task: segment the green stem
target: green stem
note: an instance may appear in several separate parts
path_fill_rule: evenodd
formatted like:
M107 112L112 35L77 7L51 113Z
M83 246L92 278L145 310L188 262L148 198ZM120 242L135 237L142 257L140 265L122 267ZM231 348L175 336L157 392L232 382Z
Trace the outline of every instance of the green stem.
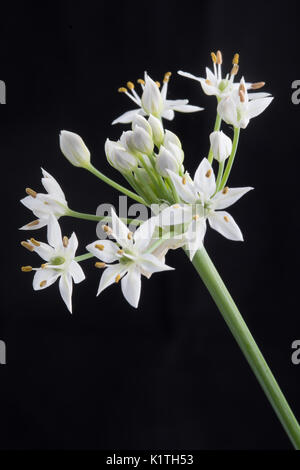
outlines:
M219 131L221 124L222 119L221 118L219 114L217 113L216 119L215 122L214 131ZM209 162L212 163L213 159L213 151L211 146L207 158Z
M219 190L220 184L224 169L224 161L220 162L219 161L218 176L217 174L216 187L216 192L220 191Z
M80 262L91 258L95 256L91 253L87 253L82 255L81 255L74 258L74 259L76 262Z
M236 153L239 140L240 130L240 128L234 128L234 135L232 149L231 155L229 157L221 182L219 190L223 189L226 184L230 174L234 160Z
M232 298L229 293L204 247L196 253L193 260L193 264L213 298L223 317L264 391L288 436L296 449L300 451L300 427L292 411L256 343Z
M112 217L108 216L99 216L91 214L83 213L68 209L68 212L64 215L76 218L98 222L105 219L106 222L110 222ZM121 218L123 217L119 218L125 223L128 224L139 225L144 222L143 221L136 219Z
M91 164L90 164L85 168L97 177L120 192L135 200L140 203L144 205L146 205L144 199L139 196L133 192L120 185L106 176L98 170Z

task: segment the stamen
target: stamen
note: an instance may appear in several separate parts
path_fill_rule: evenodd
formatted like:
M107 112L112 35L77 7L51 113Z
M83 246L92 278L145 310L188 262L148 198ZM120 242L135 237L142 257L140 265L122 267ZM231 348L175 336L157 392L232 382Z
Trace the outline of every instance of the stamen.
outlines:
M194 217L193 215L193 220L197 221L200 217L197 213Z
M241 90L244 94L246 91L245 87L243 83L240 83L239 90L240 92Z
M166 72L164 76L163 82L166 83L168 83L170 78L172 74L171 72Z
M185 175L182 179L182 184L185 185L186 183L186 179Z
M214 64L217 63L217 57L215 53L213 52L211 52L211 57Z
M38 219L33 221L32 222L27 224L27 227L32 227L38 225L40 221Z
M115 282L118 283L119 283L119 282L121 278L120 274L118 274L115 279Z
M211 175L212 173L212 171L210 168L205 175L208 179Z
M112 229L107 225L102 225L102 229L103 229L105 233L110 234L112 233Z
M95 265L96 268L102 269L106 267L106 263L102 262L96 262Z
M222 59L222 54L220 50L217 51L217 57L216 55L217 60L217 64L221 65L223 60Z
M141 85L145 85L145 81L142 79L138 79L137 82L138 83Z
M230 75L237 75L239 68L240 67L236 64L234 64L230 73Z
M134 89L134 85L133 82L129 81L127 82L127 86L129 90L133 90Z
M119 93L127 93L127 89L124 87L120 87L118 90Z
M42 287L46 286L47 282L48 281L44 280L40 283L40 287Z
M63 239L63 246L66 248L68 246L69 240L67 236L64 236Z
M34 269L30 266L22 266L21 269L22 272L30 272Z
M227 222L229 222L229 220L228 216L224 216L224 220Z
M132 240L133 234L132 232L128 232L127 238L129 239L127 240Z
M25 191L27 194L34 198L38 197L37 196L37 192L33 190L30 188L26 188Z
M245 95L243 91L241 90L239 90L239 94L240 100L242 103L245 102Z
M45 263L41 265L41 268L44 269L47 267L47 263Z
M181 206L179 204L175 204L173 207L175 209L177 209Z
M230 188L226 186L226 188L225 186L222 192L225 196L228 192L230 190L228 189Z
M103 251L104 249L104 245L100 244L96 244L95 247L96 248L100 251Z
M21 244L22 246L32 252L33 250L34 252L34 246L33 246L29 243L25 241L22 241Z
M159 89L161 85L160 82L157 81L155 82L158 87Z
M124 251L121 249L117 251L117 254L122 255L124 254Z
M233 59L232 64L234 65L238 65L239 63L239 54L237 53L235 53Z
M258 83L254 83L251 85L251 89L258 89L262 88L265 84L265 82L256 82Z
M206 78L205 83L210 86L212 85L212 82L208 79L207 80Z
M33 238L31 238L30 241L32 244L38 247L40 246L40 243L36 240Z
M44 202L45 205L49 205L49 202L45 201Z

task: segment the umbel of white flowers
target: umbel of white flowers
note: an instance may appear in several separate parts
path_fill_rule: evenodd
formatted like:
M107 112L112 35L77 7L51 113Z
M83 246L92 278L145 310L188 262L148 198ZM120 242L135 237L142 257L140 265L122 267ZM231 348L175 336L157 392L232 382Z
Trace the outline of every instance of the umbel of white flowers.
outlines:
M105 232L116 240L97 240L87 245L87 253L75 258L78 243L75 233L69 238L61 236L61 230L57 220L66 215L96 220L94 215L76 213L70 210L63 191L58 183L49 173L42 169L42 183L47 193L39 193L30 188L26 189L27 196L20 201L32 211L36 219L23 226L21 230L32 230L47 226L48 234L48 245L33 238L21 243L24 247L39 254L45 261L40 268L22 267L24 272L35 271L33 286L36 291L52 285L59 277L60 292L70 312L73 282L81 282L85 277L78 263L93 256L99 259L96 263L96 268L104 268L99 287L98 295L111 284L120 282L123 294L130 305L137 307L140 296L142 276L149 277L155 272L172 270L164 261L169 249L186 248L191 260L203 245L208 222L211 227L230 240L242 241L243 237L240 229L231 215L226 210L253 187L231 188L227 183L235 155L240 128L246 128L250 120L264 111L274 98L267 93L256 92L264 83L247 83L243 78L238 82L234 81L239 69L239 56L235 53L231 73L222 77L222 53L212 53L213 71L206 69L206 78L199 78L185 72L180 74L199 81L204 93L218 97L216 129L209 136L211 148L207 158L202 158L193 180L183 166L185 158L180 139L172 132L164 128L162 118L173 120L175 111L194 112L203 109L189 104L187 100L167 100L167 89L171 73L165 74L162 88L147 75L138 81L142 88L142 96L138 95L132 82L127 82L127 89L120 88L139 107L120 116L114 123L131 123L131 129L123 132L117 141L106 139L105 150L108 163L119 171L133 188L133 192L109 179L92 166L90 153L82 138L73 132L60 131L60 146L63 154L74 166L87 169L104 181L122 192L152 208L154 215L132 234L112 210L112 228L104 226ZM220 128L222 121L234 127L234 137L233 142ZM211 162L219 164L216 178Z

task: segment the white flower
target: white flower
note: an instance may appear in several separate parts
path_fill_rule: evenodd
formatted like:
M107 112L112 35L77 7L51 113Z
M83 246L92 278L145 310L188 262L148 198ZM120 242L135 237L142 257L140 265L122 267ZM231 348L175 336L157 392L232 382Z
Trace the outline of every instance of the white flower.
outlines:
M115 238L116 242L109 240L99 240L87 246L86 249L102 261L99 267L106 267L101 277L97 295L113 283L118 283L121 279L121 286L123 294L126 299L133 307L137 308L140 296L141 288L141 275L148 277L153 273L173 269L165 264L149 252L149 248L157 219L153 218L145 222L132 234L112 209L111 213L112 219L112 230L111 235ZM114 263L118 263L107 265L103 263Z
M26 242L22 242L22 245L31 251L35 252L46 262L39 268L31 268L31 266L22 267L22 271L26 272L34 270L36 272L33 279L33 290L41 290L51 286L59 277L59 287L60 293L68 309L72 314L72 304L71 300L73 285L73 280L76 284L83 281L85 277L81 267L75 260L75 255L78 245L78 241L74 232L69 240L67 237L62 238L61 230L57 220L52 214L49 221L47 236L48 240L48 244L37 241L32 238Z
M60 146L61 150L64 155L74 166L86 168L90 163L90 153L84 142L81 137L77 134L66 130L62 130L60 134Z
M178 158L179 153L177 151L178 147L173 144L169 144L169 148L167 148L163 145L161 145L159 153L156 159L156 169L161 176L167 177L169 176L168 171L169 169L175 173L179 173L182 166L182 160Z
M171 73L167 72L164 77L162 89L159 91L159 84L151 79L145 71L145 80L139 79L138 81L142 87L143 91L141 98L134 88L134 84L128 81L127 86L129 91L124 87L119 88L119 92L125 93L138 107L138 108L124 113L112 122L112 124L121 123L123 124L132 122L136 115L152 115L157 118L164 118L169 120L173 120L175 115L174 111L187 113L199 111L203 109L197 106L189 105L187 99L181 100L167 100L167 92L168 84Z
M63 192L59 184L49 173L42 169L43 177L41 181L48 194L38 193L29 188L26 189L28 196L24 198L20 201L24 206L31 210L38 219L27 224L20 228L22 230L34 230L43 227L49 223L49 219L51 215L54 215L57 219L62 216L68 213L68 205Z
M229 96L219 102L217 110L222 119L228 124L230 124L237 128L246 128L251 118L255 117L262 113L269 105L273 99L273 97L257 97L249 101L249 95L248 95L244 79L242 77L238 90L236 90Z
M237 188L230 188L226 187L215 194L216 188L216 183L213 170L208 160L204 158L195 173L194 181L192 181L188 174L182 178L170 171L168 172L172 180L177 192L181 199L186 205L174 205L162 212L163 224L168 224L168 217L170 221L169 224L174 224L183 223L188 224L188 228L185 233L185 237L190 253L190 258L192 259L197 250L201 248L206 230L206 220L208 220L211 227L227 238L232 240L243 241L242 233L232 217L228 212L222 210L232 205L246 193L252 189L251 187Z
M115 142L107 139L105 143L105 151L107 159L111 166L112 166L121 172L131 171L137 167L138 163L136 157L127 151L122 145L119 141Z
M197 81L200 83L205 94L215 96L219 99L229 96L233 91L238 89L239 85L238 83L234 83L234 78L238 71L239 54L235 54L232 62L233 66L231 72L223 78L222 75L222 55L220 51L217 51L217 54L211 53L213 64L213 73L210 69L206 67L206 78L196 76L188 72L178 71L178 74ZM256 83L249 83L245 84L245 88L255 90L264 86L264 82L258 82ZM254 93L249 95L249 99L255 99L255 97L265 97L270 95L267 93Z
M219 162L224 162L232 152L232 140L221 131L215 131L210 134L210 141L214 158Z

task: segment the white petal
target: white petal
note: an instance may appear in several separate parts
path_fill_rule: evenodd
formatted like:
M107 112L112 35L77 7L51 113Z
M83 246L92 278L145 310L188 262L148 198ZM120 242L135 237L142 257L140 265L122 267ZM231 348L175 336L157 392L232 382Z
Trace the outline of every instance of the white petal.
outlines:
M108 266L103 272L100 282L97 294L97 296L105 289L112 284L116 282L116 278L119 274L120 276L124 275L127 271L127 269L119 263L116 264L111 266Z
M203 110L205 108L197 107L199 106L189 105L181 105L177 106L172 106L175 111L186 113L191 113Z
M72 298L73 284L71 275L68 273L63 273L65 274L61 275L59 283L59 287L60 293L70 313L72 313Z
M135 242L135 247L141 252L145 250L149 244L153 235L154 230L156 226L157 221L157 217L152 217L143 223L134 233L133 238Z
M73 260L70 264L69 268L69 272L71 275L75 283L77 284L81 282L85 279L85 275L80 265L80 264Z
M224 211L218 211L214 212L208 216L208 219L211 227L217 231L225 237L231 240L239 241L243 241L243 237L241 232L238 226L230 214Z
M52 247L45 243L39 242L39 246L35 246L34 244L34 252L36 252L43 260L48 261L55 255L55 251ZM30 240L27 241L30 242Z
M132 245L132 241L128 239L129 230L125 224L122 221L116 214L112 207L111 211L113 235L119 244L123 247Z
M187 184L188 182L185 184L182 183L182 177L181 177L177 175L173 172L169 170L167 170L170 177L173 183L178 194L183 201L189 203L195 203L198 198L196 191L192 183Z
M146 114L139 109L135 109L126 112L117 118L112 122L113 125L119 123L124 124L131 123L134 118L137 114L145 115Z
M202 80L200 82L204 93L209 96L216 95L217 97L220 93L217 87L216 86L207 84L204 79L200 79Z
M179 70L178 73L179 75L195 80L199 82L201 81L201 77L198 77L190 73Z
M64 200L65 200L65 195L57 181L56 182L55 178L42 168L42 171L44 178L42 178L42 183L44 187L48 193L54 196L55 195Z
M123 294L125 298L128 302L131 305L135 308L137 308L140 296L141 290L141 274L139 268L133 267L129 269L127 276L122 278L121 282L121 286Z
M48 217L46 220L46 218L44 219L38 219L38 223L34 224L36 225L31 225L33 221L19 228L19 230L34 230L39 229L47 225L48 221ZM36 222L35 220L34 222Z
M42 269L37 270L34 276L33 281L33 289L36 290L41 290L46 288L53 284L59 276L59 274L56 270L44 268L45 269L40 268ZM42 282L46 280L46 283Z
M198 191L204 194L205 199L210 198L214 193L216 189L216 185L214 172L211 165L205 157L201 162L195 174L194 178L194 182L196 187Z
M150 254L144 254L142 258L138 261L138 263L142 270L150 274L158 272L173 270L174 270L174 268L169 266L162 262L155 256L154 255L149 253Z
M192 219L192 210L191 206L185 206L184 204L180 205L176 204L168 207L158 214L157 218L158 222L158 225L162 227L175 225L182 224Z
M67 252L70 257L74 258L76 251L78 247L78 240L76 234L75 235L74 231L69 239L67 247L65 249L66 253Z
M223 190L218 192L212 199L214 209L224 209L232 205L238 200L245 194L251 190L255 189L251 187L244 187L242 188L229 188L227 192Z
M60 226L56 218L51 214L50 214L49 218L47 234L48 243L53 247L57 249L61 248L62 246L62 236Z
M250 119L257 116L263 112L269 105L272 101L274 97L269 97L267 98L262 98L257 100L253 100L248 103L248 109L249 117Z
M264 92L256 92L252 93L248 93L248 99L251 100L259 99L267 97L271 96L270 95L270 93Z
M206 231L206 222L205 218L201 218L196 221L193 221L190 225L188 230L185 236L187 243L189 254L190 259L192 260L196 252L203 246L203 242Z
M117 252L119 248L117 244L109 240L98 240L86 246L86 249L96 257L102 261L106 263L111 263L118 260ZM103 250L98 249L95 245L102 246L103 246Z

